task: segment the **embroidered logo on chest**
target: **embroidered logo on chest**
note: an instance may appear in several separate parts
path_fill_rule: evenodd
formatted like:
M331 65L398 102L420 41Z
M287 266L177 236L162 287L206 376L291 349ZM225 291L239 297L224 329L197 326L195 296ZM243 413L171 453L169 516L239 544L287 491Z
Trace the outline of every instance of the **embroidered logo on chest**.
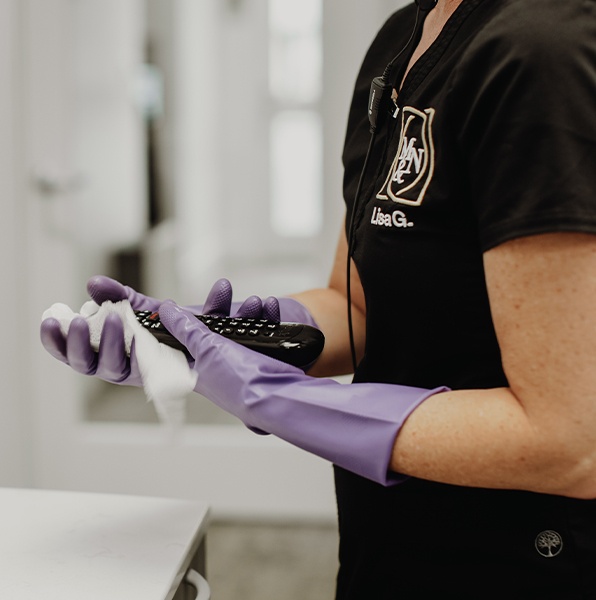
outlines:
M401 128L398 149L384 184L376 197L381 200L390 200L396 203L415 206L421 205L430 182L434 171L434 148L432 134L432 127L435 110L431 108L420 111L412 107L405 106L401 111Z

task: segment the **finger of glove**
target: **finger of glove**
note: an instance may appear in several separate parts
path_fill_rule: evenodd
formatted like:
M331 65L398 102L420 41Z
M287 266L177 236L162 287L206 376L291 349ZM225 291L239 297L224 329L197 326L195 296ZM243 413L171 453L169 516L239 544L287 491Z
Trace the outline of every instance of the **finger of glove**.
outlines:
M91 278L87 284L87 290L91 298L99 305L106 301L117 302L123 300L128 300L134 310L156 310L161 302L156 299L142 294L130 287L126 286L115 280L106 276L99 275Z
M263 303L260 297L256 296L249 296L240 306L234 316L244 318L251 318L258 319L262 318L263 310Z
M49 318L42 321L40 329L40 338L43 346L53 357L64 363L67 363L67 345L65 337L62 332L59 321L53 318Z
M120 383L130 375L131 371L130 361L126 351L125 344L124 327L121 318L115 314L108 314L103 325L98 353L96 375L102 379L116 383Z
M168 300L161 305L159 309L160 319L162 323L170 333L184 345L195 359L201 350L201 343L206 336L218 336L218 334L213 333L189 311Z
M263 303L262 318L265 319L277 322L280 322L281 318L281 314L279 300L275 297L271 296L266 298Z
M230 314L232 299L232 287L230 282L226 279L219 279L212 287L208 295L202 310L203 314L226 316Z
M97 366L97 355L91 345L88 323L83 317L75 317L70 324L67 339L67 360L69 365L77 372L87 375L91 375L95 374Z

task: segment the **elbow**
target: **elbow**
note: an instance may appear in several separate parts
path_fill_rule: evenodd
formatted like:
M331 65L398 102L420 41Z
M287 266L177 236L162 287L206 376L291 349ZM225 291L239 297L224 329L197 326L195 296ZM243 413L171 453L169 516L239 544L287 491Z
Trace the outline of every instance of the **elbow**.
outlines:
M583 500L596 499L596 433L592 420L570 412L553 415L545 411L528 419L530 426L526 431L527 435L523 463L527 481L533 481L531 489L536 492L563 496Z
M546 469L549 482L545 482L548 488L548 492L577 499L587 500L596 499L596 448L587 450L574 449L570 443L554 457L550 452L550 466Z
M588 500L596 499L596 466L592 457L585 460L580 460L565 481L561 494L575 499Z

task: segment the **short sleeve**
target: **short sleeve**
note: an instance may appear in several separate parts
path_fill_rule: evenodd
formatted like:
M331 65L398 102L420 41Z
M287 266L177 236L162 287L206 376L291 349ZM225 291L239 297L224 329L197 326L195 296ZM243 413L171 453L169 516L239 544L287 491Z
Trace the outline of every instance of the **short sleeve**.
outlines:
M457 67L449 94L454 107L458 129L456 133L478 222L481 247L486 250L510 239L534 234L561 231L596 233L596 2L589 0L567 0L563 2L544 2L540 10L537 2L510 3L518 8L502 12L487 28L478 34ZM533 12L518 7L524 5L537 7Z

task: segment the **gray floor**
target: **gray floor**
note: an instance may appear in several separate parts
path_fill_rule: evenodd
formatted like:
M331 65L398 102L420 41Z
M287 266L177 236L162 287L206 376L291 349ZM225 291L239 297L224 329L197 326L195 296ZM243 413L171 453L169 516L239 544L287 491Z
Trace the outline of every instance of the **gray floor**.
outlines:
M335 580L337 569L337 533L334 525L302 524L279 525L251 523L215 523L211 524L207 538L207 577L212 590L212 600L332 600L334 596Z

